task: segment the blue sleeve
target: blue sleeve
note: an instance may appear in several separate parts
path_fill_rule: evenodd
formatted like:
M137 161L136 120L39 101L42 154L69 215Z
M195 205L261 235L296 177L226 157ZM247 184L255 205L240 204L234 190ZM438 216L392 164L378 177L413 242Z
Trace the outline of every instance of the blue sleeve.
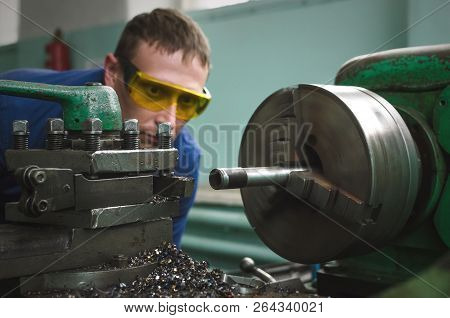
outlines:
M177 247L181 247L181 239L184 232L186 226L188 213L192 206L193 206L197 190L198 184L198 164L196 168L191 177L195 178L194 179L194 188L193 192L191 196L187 198L182 198L180 201L180 216L173 219L173 242Z
M183 176L192 177L194 180L194 188L191 196L180 200L180 216L173 218L173 242L177 247L181 247L181 239L186 226L188 213L192 206L193 206L198 185L199 170L201 153L199 147L190 133L189 133L185 127L180 133L180 134L175 141L175 146L179 152L179 158L175 174L178 176Z

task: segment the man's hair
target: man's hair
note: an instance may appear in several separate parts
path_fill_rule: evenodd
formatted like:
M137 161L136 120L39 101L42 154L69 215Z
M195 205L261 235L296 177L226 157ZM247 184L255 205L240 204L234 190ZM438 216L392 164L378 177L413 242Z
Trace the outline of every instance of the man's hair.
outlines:
M198 57L203 66L210 67L210 48L206 37L196 22L187 16L177 10L171 9L156 9L149 13L143 13L136 16L128 22L123 31L115 51L115 56L131 59L135 56L138 43L142 40L151 46L154 45L159 49L166 53L171 54L181 50L183 54L183 61Z

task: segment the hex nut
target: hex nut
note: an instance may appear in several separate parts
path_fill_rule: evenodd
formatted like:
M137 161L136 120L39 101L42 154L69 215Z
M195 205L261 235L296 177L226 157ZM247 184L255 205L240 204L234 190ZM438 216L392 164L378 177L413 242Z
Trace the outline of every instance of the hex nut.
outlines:
M26 120L14 120L13 123L13 134L16 135L25 135L29 133L28 126L28 121Z
M51 134L64 134L64 121L60 118L49 118L47 122L47 132Z
M90 118L86 120L85 120L82 125L83 129L83 133L94 134L101 134L102 132L102 122L100 119L96 118Z
M171 135L172 126L171 123L167 122L162 123L158 124L157 130L157 134L160 135Z
M139 131L139 124L137 119L128 119L123 122L122 131L125 133L138 133Z

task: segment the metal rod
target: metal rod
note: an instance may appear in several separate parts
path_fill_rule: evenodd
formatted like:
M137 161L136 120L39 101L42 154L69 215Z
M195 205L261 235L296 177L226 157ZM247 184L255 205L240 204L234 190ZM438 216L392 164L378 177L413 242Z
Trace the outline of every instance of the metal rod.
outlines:
M307 171L307 169L299 168L291 169L293 168L269 167L257 167L255 168L220 168L214 169L210 172L209 181L212 188L216 190L227 189L232 189L255 186L281 185L283 186L287 184L291 172L296 171Z

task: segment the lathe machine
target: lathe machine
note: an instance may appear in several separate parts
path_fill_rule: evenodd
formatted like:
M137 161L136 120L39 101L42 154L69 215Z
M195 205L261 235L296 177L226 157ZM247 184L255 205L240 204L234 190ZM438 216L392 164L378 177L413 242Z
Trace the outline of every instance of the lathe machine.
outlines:
M450 159L450 44L434 46L399 49L354 58L343 65L336 76L335 85L300 85L280 89L264 100L251 117L242 138L239 155L239 168L214 169L210 175L210 184L215 189L240 188L247 218L263 242L279 255L291 261L306 264L322 264L317 274L318 294L336 296L365 296L374 294L412 277L417 279L423 296L445 296L450 290L450 269L448 264L439 268L433 280L422 279L422 273L450 250L450 180L447 175Z
M6 150L5 157L8 171L15 177L21 189L20 201L6 203L4 215L7 224L0 224L0 288L2 296L18 295L35 290L70 288L81 288L92 285L101 288L115 283L126 282L150 273L155 264L139 264L140 266L127 266L128 257L172 241L172 218L178 216L180 199L191 195L193 188L193 178L173 176L178 158L178 150L172 147L171 127L168 122L158 125L158 149L139 149L139 123L133 119L122 122L121 111L117 96L113 89L97 83L88 83L84 86L72 87L0 80L0 94L42 99L59 102L63 108L64 118L48 118L46 149L28 149L28 140L31 128L26 120L14 120L11 129L11 137L14 141L12 149ZM89 270L88 267L108 262L114 265L112 270Z
M246 214L255 231L269 248L290 261L305 264L320 264L316 284L319 295L342 296L368 296L414 277L421 279L423 272L449 251L450 243L450 182L448 176L450 152L450 44L388 51L352 59L340 69L334 85L301 85L284 88L269 96L253 114L242 138L238 168L213 169L209 182L214 189L240 188ZM18 182L22 194L17 202L8 203L5 208L6 224L0 224L0 287L3 296L48 289L78 289L94 285L99 288L145 276L152 271L155 264L140 263L136 266L127 266L127 258L171 240L172 220L178 213L179 199L191 195L193 184L192 179L172 175L177 161L177 150L171 147L170 125L162 124L158 127L159 149L139 149L139 126L135 119L122 122L120 106L113 89L94 83L79 87L70 87L7 81L0 81L0 94L59 101L64 111L63 119L50 117L47 124L47 143L45 149L28 149L29 124L25 121L16 119L11 128L14 145L5 155L8 170ZM249 287L275 283L271 277L256 269L248 259L244 265L263 280L224 276L224 282L241 285L241 295L249 291ZM445 295L449 287L448 264L437 271L437 280L422 279L424 295ZM102 263L114 264L106 270L91 268Z

